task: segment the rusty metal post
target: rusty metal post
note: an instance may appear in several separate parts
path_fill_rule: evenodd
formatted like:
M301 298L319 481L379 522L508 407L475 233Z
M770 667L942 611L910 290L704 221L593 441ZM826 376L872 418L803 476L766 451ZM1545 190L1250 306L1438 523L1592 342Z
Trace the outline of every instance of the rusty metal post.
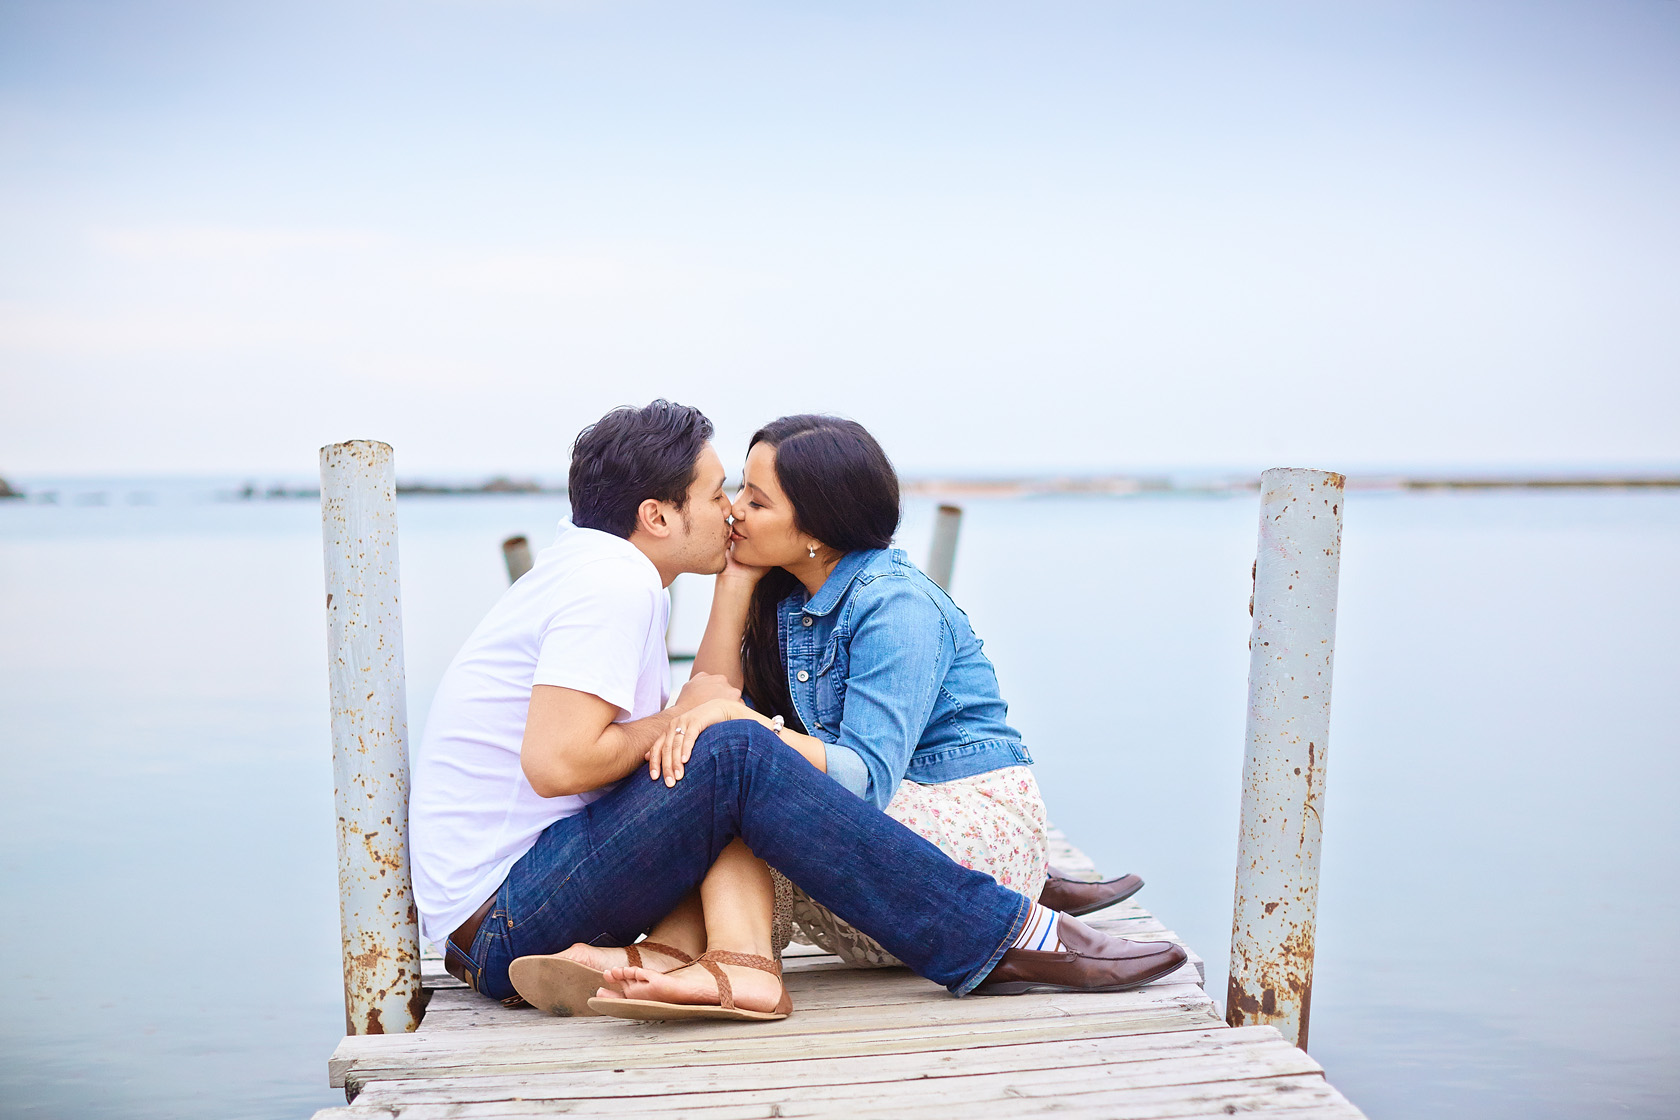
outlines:
M400 606L394 466L391 447L375 441L354 441L321 448L320 459L342 949L347 1034L356 1035L414 1031L423 1013L426 999L421 983L417 919L409 860L406 699Z
M934 530L926 574L943 589L949 589L954 567L954 559L963 511L958 505L942 504L937 509Z
M524 535L507 538L502 546L510 583L515 582L533 567L533 557L528 539Z
M1246 752L1226 1017L1230 1026L1270 1024L1298 1046L1306 1047L1312 988L1318 884L1345 477L1336 473L1303 469L1273 469L1262 474L1259 538L1254 575Z

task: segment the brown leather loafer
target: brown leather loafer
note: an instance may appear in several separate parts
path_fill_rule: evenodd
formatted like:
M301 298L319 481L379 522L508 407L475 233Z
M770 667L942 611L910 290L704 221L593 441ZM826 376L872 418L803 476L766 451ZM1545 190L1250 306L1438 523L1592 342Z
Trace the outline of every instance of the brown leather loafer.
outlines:
M1086 882L1068 878L1053 867L1038 900L1046 908L1071 915L1082 916L1129 898L1144 885L1143 879L1133 873L1100 882Z
M980 995L1014 995L1037 991L1066 992L1114 992L1139 987L1179 969L1188 958L1185 948L1171 942L1144 942L1111 937L1092 929L1066 913L1061 915L1057 927L1064 951L1047 952L1010 948L973 994Z

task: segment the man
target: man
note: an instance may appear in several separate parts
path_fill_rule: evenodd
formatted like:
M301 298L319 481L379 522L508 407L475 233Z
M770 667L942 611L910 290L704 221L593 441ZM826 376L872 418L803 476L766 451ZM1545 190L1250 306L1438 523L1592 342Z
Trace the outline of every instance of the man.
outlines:
M651 745L682 715L709 699L740 694L720 677L698 674L667 708L668 672L664 643L671 581L681 572L722 572L729 534L725 471L710 443L712 424L697 410L659 400L642 409L617 409L578 436L569 472L573 522L493 608L451 664L439 687L414 763L411 839L423 936L445 943L449 970L482 993L516 1003L507 967L518 956L556 953L570 945L626 946L681 906L694 905L692 891L735 839L918 972L954 991L1118 990L1164 975L1186 959L1181 947L1108 938L956 864L931 844L844 789L764 727L746 720L719 724L698 737L680 782L635 780Z

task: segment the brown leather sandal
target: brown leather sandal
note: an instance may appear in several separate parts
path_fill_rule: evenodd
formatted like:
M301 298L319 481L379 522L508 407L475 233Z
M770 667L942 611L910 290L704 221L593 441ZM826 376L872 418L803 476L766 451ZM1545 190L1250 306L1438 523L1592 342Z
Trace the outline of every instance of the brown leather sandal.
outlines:
M531 1005L551 1014L563 1016L584 1016L600 1014L589 1007L589 1001L602 987L615 988L602 971L556 954L526 956L515 959L508 968L509 979L520 996ZM684 965L692 964L694 959L683 951L664 944L645 940L625 947L630 967L644 968L642 950L656 952L679 961Z
M765 1012L743 1009L735 1005L731 984L720 965L725 964L754 968L779 977L782 971L779 963L763 956L725 951L707 951L695 962L711 973L718 986L719 1004L683 1004L649 1000L598 997L588 1000L588 1007L596 1013L634 1020L697 1020L773 1021L786 1018L794 1008L784 984L780 1000L773 1011Z

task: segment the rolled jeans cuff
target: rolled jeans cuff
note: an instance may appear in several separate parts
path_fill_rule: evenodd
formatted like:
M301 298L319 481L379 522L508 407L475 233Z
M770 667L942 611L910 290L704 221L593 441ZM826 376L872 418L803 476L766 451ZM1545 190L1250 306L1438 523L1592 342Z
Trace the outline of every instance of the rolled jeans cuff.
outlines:
M1007 937L999 944L988 961L983 966L972 973L958 985L949 989L955 995L960 997L969 993L983 981L998 964L1005 952L1012 947L1016 939L1022 933L1031 914L1032 901L1021 895L1018 910Z

